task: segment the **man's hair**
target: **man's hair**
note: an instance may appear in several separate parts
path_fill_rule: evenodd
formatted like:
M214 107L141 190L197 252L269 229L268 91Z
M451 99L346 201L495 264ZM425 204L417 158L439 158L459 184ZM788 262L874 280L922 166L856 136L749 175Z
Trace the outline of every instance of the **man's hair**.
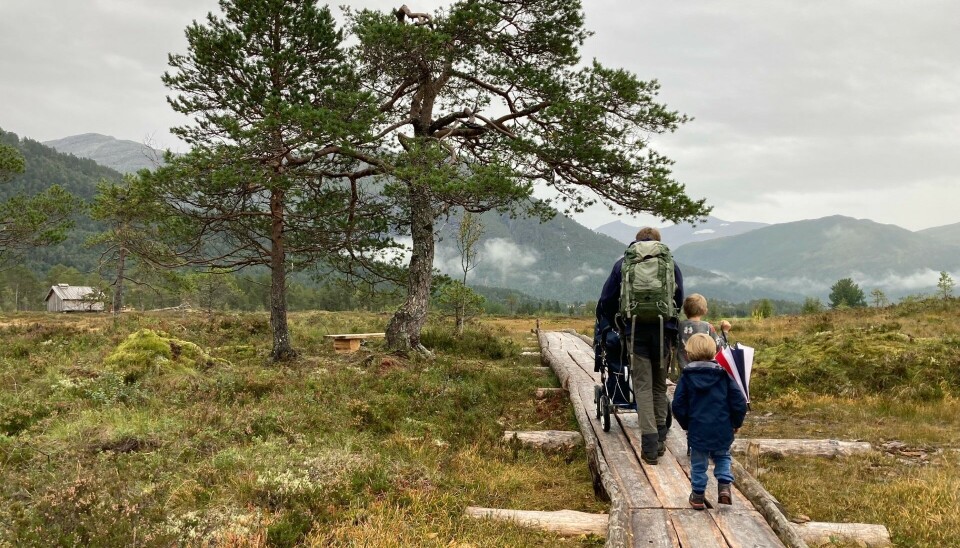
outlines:
M690 361L708 361L713 360L717 353L717 342L710 336L703 333L698 333L691 336L685 345L685 349L687 356Z
M683 311L687 317L700 317L707 313L707 301L701 294L695 293L689 296L684 300L683 307Z
M658 229L650 227L645 227L640 229L636 235L636 240L639 241L650 240L661 241L661 235Z

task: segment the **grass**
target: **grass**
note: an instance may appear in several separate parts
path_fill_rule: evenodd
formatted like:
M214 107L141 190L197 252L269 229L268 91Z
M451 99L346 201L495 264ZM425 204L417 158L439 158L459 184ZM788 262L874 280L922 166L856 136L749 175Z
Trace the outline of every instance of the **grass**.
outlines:
M603 542L594 538L567 539L530 529L463 518L463 507L473 505L526 509L604 511L606 506L594 497L584 452L548 455L499 443L503 429L575 429L572 411L563 403L534 401L533 389L557 382L528 369L532 359L520 355L521 346L536 344L495 324L476 326L461 340L448 337L445 326L430 324L424 336L439 353L435 361L407 360L383 353L383 342L372 342L356 354L335 355L323 335L330 333L382 331L388 318L383 315L311 312L291 315L292 332L302 357L281 367L266 363L271 338L264 314L195 315L177 312L165 314L131 314L116 322L104 316L21 315L0 319L0 378L0 545L279 546L594 546Z
M922 547L960 546L960 451L960 327L955 320L960 310L960 302L928 300L882 309L846 310L806 316L743 320L734 325L734 338L757 348L752 391L753 409L739 435L753 437L861 439L887 450L868 455L832 460L794 457L782 459L763 458L761 482L794 516L805 515L816 521L881 523L889 527L895 546Z
M265 314L129 314L117 322L105 316L19 315L0 318L0 546L90 545L95 546L598 546L602 539L561 537L516 526L463 518L464 506L604 512L607 506L595 498L583 450L551 455L499 442L504 429L576 429L572 411L566 401L534 401L532 390L557 382L530 369L539 359L521 352L535 349L534 318L483 318L461 340L450 336L450 326L433 320L424 331L424 341L438 353L435 360L404 359L385 353L383 341L371 341L356 354L334 355L324 334L383 331L389 317L381 314L308 312L291 314L291 327L300 358L282 366L269 365L270 333ZM820 520L887 524L898 546L960 546L960 452L960 394L958 346L960 303L954 300L735 323L734 338L757 348L753 409L741 434L746 437L800 437L866 440L891 451L842 459L764 458L760 480L792 513ZM542 329L574 328L589 335L593 326L584 318L542 320Z

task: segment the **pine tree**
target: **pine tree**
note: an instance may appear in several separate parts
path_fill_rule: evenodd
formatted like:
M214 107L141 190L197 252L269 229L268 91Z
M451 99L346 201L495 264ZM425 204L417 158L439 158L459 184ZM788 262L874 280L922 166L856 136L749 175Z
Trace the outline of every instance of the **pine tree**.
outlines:
M657 102L658 82L640 80L626 70L604 67L597 62L580 65L580 48L587 36L580 0L533 0L515 3L496 0L462 0L432 14L413 12L404 5L393 12L366 10L348 13L349 28L356 38L355 62L365 87L376 91L383 119L371 133L375 138L349 152L356 161L353 176L381 176L385 194L394 206L396 228L412 239L405 300L386 327L389 347L424 350L418 341L428 307L435 250L435 219L456 205L473 212L511 208L523 213L550 216L548 205L531 199L535 181L552 188L566 211L580 211L597 201L634 213L649 212L673 221L696 220L709 212L703 201L689 199L682 185L671 179L670 160L649 147L649 135L673 131L689 119Z
M319 259L342 254L359 257L387 234L384 216L373 201L363 201L357 172L341 178L343 166L335 154L352 147L371 126L376 112L354 76L342 45L342 35L327 7L318 7L313 0L220 0L222 15L209 15L204 23L193 22L186 30L188 53L169 55L171 70L162 79L174 94L168 99L174 110L192 117L192 123L172 130L193 148L185 157L168 157L169 164L152 177L155 187L172 215L182 221L170 237L182 243L177 249L180 263L232 271L262 265L270 270L270 322L273 335L272 357L276 362L295 356L287 321L287 277L290 272L313 265Z

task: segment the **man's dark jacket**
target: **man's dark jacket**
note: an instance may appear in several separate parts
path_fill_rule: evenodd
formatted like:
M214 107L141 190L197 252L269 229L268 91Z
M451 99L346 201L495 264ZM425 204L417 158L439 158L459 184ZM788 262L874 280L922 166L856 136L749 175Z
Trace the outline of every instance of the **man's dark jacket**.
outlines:
M742 426L747 410L745 398L734 380L715 362L696 361L691 363L683 370L676 388L672 405L673 415L683 429L688 431L688 444L690 448L702 451L717 451L729 449L734 439L734 430Z
M632 326L614 321L620 309L620 297L622 281L622 272L623 256L614 265L610 274L603 287L596 311L598 321L608 325L616 325L622 340L630 340ZM660 347L659 336L659 323L637 325L637 333L633 334L634 346L634 352L639 355L652 358L655 349ZM677 309L681 309L684 299L683 278L679 268L674 262L674 271L676 286L674 297L674 302ZM678 322L676 318L670 319L665 319L665 328L668 340L675 340L678 329Z

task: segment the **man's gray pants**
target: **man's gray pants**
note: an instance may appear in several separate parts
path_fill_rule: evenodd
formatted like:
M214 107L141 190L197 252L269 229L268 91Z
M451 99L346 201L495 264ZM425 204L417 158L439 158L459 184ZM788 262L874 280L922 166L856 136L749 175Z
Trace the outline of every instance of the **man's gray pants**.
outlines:
M634 397L637 405L638 419L641 436L642 452L649 454L656 455L659 432L663 430L666 424L669 404L666 391L666 369L652 362L650 358L634 354L632 358L631 375L633 382Z

